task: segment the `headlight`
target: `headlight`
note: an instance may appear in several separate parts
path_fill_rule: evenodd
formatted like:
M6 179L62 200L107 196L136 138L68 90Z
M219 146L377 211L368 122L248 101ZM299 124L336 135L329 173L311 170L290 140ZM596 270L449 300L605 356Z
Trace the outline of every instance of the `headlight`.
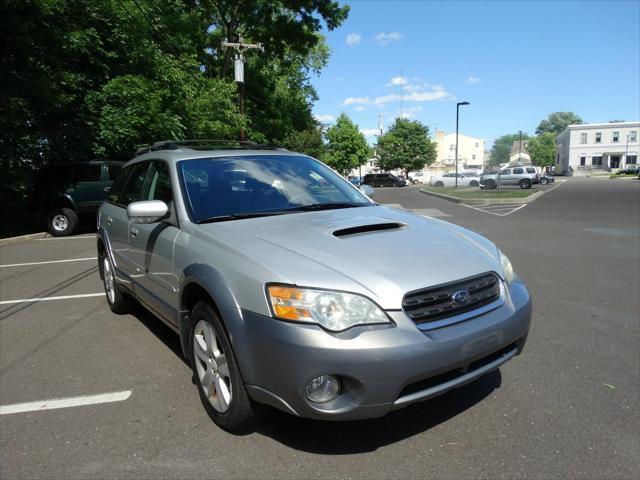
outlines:
M271 285L266 288L274 317L282 320L317 323L329 331L342 331L357 325L389 323L389 318L375 303L361 295L331 291Z
M515 275L513 267L508 257L499 250L498 251L501 265L504 273L505 280L509 285L513 280Z

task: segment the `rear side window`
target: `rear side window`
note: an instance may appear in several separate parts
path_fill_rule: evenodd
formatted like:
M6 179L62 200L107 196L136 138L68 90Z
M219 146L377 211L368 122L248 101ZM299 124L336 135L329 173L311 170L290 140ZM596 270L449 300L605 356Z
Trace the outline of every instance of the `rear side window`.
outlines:
M115 178L111 186L107 197L107 201L117 204L119 203L119 197L121 196L126 182L127 176L131 172L131 168L123 168L116 178Z
M148 162L141 162L143 163L138 163L130 167L131 171L127 177L126 185L122 193L118 199L118 203L126 207L130 203L141 200L146 175L149 164Z
M523 174L524 172L525 171L521 168L515 168L513 171L514 174Z
M529 167L530 168L526 168L526 170L528 173L535 174L536 172L537 171L533 168Z
M78 181L83 182L97 182L101 181L101 176L102 164L89 164L87 165L81 165L78 177Z

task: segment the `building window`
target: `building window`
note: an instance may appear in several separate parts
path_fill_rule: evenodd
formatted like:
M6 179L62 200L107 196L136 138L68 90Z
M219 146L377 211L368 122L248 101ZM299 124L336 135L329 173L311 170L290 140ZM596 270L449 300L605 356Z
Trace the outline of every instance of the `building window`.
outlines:
M454 151L455 150L455 146L454 144L450 144L450 148L449 146L450 151Z
M630 132L630 136L629 138L631 142L633 142L637 141L637 131L632 131Z
M637 164L637 155L630 155L626 157L626 163L627 165L632 164Z
M475 160L476 159L476 155L474 153L472 156L472 160Z
M582 144L586 144L587 142L587 133L581 133L581 139L580 143Z
M612 135L612 141L615 142L619 142L619 133L618 131L614 131Z
M586 156L581 156L580 159L580 166L585 166L586 162Z
M479 142L475 142L475 146L476 148L479 147Z
M592 159L592 165L595 166L601 166L602 164L602 156L593 156Z
M595 143L601 143L601 132L596 132L595 137Z

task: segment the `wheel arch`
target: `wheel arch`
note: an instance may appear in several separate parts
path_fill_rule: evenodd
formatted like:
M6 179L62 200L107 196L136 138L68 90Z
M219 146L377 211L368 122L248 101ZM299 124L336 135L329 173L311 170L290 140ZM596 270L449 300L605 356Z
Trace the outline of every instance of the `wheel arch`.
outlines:
M52 211L57 208L67 208L71 209L75 211L77 210L75 201L73 199L68 193L63 195L58 195L53 201L51 212Z

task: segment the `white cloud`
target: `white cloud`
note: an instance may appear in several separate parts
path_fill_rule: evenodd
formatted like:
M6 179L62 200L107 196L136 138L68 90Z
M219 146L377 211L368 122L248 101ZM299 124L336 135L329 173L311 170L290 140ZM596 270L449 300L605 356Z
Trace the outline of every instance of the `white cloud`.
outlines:
M370 103L370 99L367 97L349 97L344 100L343 104L346 105L351 105L356 104L365 105Z
M453 98L441 85L435 85L424 89L420 86L417 87L401 96L400 94L392 94L383 96L375 97L372 102L375 105L383 105L387 103L394 102L402 100L406 102L422 102L443 100L447 100Z
M465 83L470 84L474 84L480 82L480 80L478 77L470 76L466 79Z
M361 40L361 35L357 33L350 33L346 38L346 42L348 46L354 46L360 44Z
M404 37L400 32L395 32L385 33L383 32L376 35L375 40L378 43L382 45L387 45L387 44L400 41Z
M315 115L316 120L322 123L331 123L335 121L335 116L330 114L325 114L321 115Z
M392 77L388 83L387 82L386 86L393 86L406 85L408 82L406 78L407 77L400 76L396 76L398 77Z
M375 128L367 128L363 129L360 129L360 132L364 135L368 137L370 137L378 135L380 133L379 129Z
M405 108L402 113L399 113L399 117L407 119L415 117L418 112L422 111L422 106L415 106L413 107Z
M365 107L361 105L360 105L355 108L355 111L364 111L365 109Z

